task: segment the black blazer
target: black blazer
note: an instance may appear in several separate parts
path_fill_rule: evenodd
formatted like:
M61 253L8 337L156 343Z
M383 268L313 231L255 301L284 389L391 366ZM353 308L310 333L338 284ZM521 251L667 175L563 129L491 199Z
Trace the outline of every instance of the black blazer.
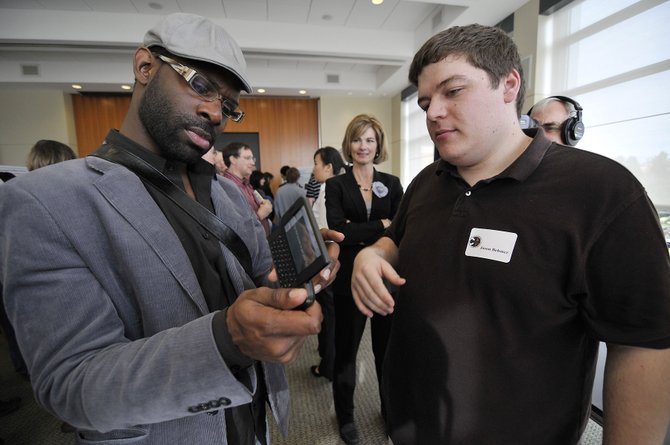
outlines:
M393 219L399 207L403 194L403 189L399 179L395 176L375 170L373 176L373 184L379 182L387 188L387 195L380 197L373 191L370 217L368 221L366 206L358 185L350 167L345 174L333 177L326 181L325 195L326 213L329 228L342 232L346 237L340 244L341 249L339 257L341 267L333 284L333 288L336 293L342 293L351 294L351 275L355 256L362 248L375 242L384 234L382 219Z

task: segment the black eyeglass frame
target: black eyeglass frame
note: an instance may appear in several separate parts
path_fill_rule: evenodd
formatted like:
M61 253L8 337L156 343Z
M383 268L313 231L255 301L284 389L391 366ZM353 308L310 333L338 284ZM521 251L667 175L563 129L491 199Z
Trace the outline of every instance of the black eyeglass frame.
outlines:
M184 79L192 90L200 97L208 102L212 102L219 99L221 103L221 110L223 115L235 122L239 122L245 117L245 112L241 110L237 110L238 104L232 100L224 97L217 91L213 83L206 78L205 76L194 69L184 65L164 55L157 54L158 58L167 64ZM207 90L202 92L195 83L198 79L201 85Z

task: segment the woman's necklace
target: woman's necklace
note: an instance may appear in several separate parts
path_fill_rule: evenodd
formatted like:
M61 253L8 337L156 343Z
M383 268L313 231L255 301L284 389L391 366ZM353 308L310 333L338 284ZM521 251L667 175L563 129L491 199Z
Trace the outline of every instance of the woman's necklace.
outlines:
M370 185L366 187L365 187L360 184L364 181L359 181L356 174L354 172L354 177L360 190L361 190L364 192L370 192L372 188L372 185L370 181Z

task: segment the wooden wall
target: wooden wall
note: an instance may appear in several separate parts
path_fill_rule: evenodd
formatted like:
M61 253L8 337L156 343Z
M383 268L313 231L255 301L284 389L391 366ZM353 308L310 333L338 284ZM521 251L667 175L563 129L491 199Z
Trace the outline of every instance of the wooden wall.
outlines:
M247 114L241 123L229 121L226 127L225 132L259 132L260 150L263 170L272 172L275 176L274 188L280 183L279 170L282 165L307 166L313 164L313 154L318 147L319 139L318 112L318 99L247 97L240 98L240 107ZM110 128L119 129L130 104L130 95L73 95L72 99L78 146L80 156L86 156L97 148L103 140Z
M131 95L72 95L72 101L79 156L84 157L98 148L111 128L119 129L130 104Z
M260 153L263 171L268 171L274 174L273 189L277 187L281 180L279 173L281 166L288 165L297 167L313 165L313 155L318 147L319 139L318 114L318 99L242 97L240 101L240 107L247 114L241 123L228 122L225 132L259 132Z

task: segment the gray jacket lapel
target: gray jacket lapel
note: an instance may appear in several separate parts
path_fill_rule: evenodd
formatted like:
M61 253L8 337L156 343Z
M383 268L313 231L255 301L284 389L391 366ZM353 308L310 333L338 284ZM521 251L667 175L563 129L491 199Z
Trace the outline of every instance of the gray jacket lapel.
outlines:
M198 282L186 253L181 247L181 243L161 211L149 194L143 184L136 175L123 167L95 157L87 157L86 160L89 167L104 174L93 184L105 198L140 235L144 238L163 264L167 267L179 284L200 309L204 315L209 312Z

